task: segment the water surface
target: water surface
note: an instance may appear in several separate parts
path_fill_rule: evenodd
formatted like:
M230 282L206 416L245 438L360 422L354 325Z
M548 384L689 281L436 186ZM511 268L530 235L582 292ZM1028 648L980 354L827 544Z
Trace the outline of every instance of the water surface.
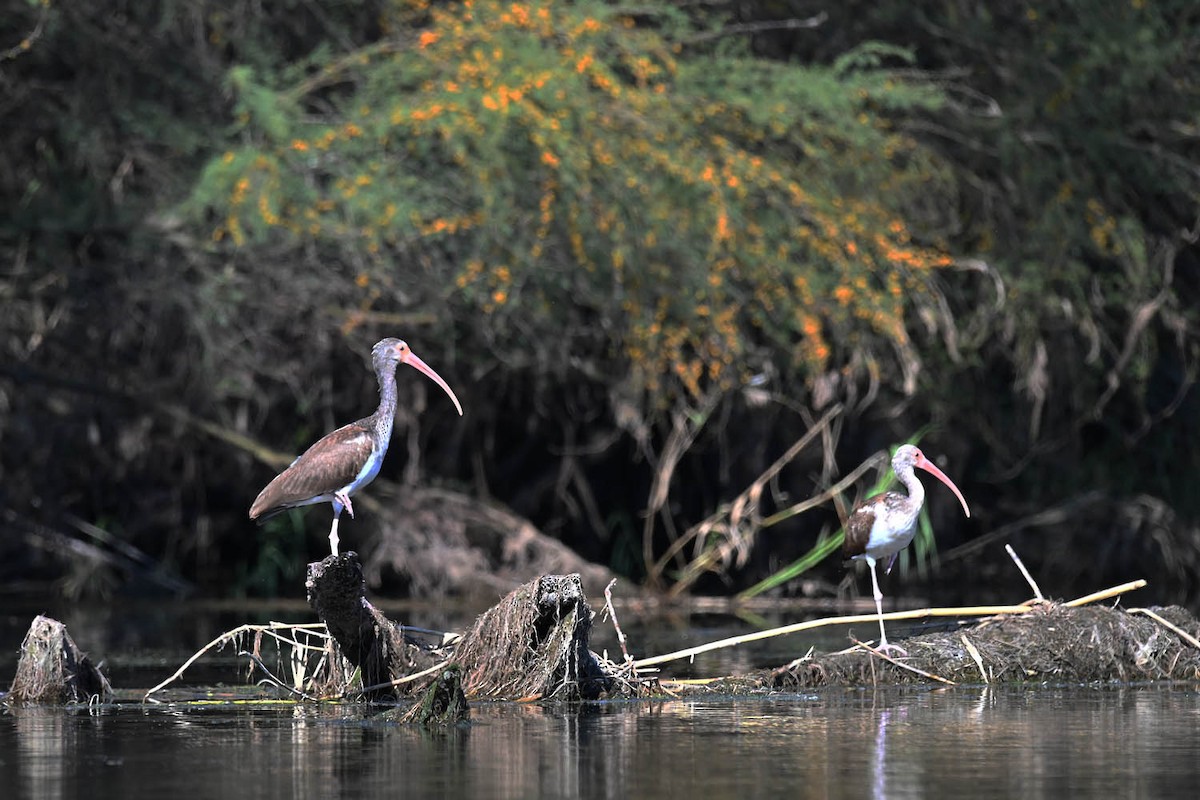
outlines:
M1157 686L832 690L767 699L714 698L560 706L497 704L476 706L470 725L435 731L362 719L354 707L325 705L239 705L221 701L208 706L126 705L89 709L14 708L0 714L0 771L6 798L157 798L442 796L494 798L567 797L627 798L930 797L1194 797L1200 762L1200 686Z

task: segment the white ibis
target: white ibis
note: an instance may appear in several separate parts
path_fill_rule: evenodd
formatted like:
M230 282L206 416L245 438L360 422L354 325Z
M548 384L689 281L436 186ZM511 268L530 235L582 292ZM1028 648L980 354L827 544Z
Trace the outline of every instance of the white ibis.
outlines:
M372 348L372 361L379 385L380 403L374 414L330 432L310 447L261 491L249 511L249 517L260 522L287 509L325 502L333 504L333 519L329 539L333 556L338 554L338 521L343 508L354 516L350 496L371 482L378 474L390 441L397 404L396 369L399 364L408 364L428 376L449 395L461 416L462 407L452 390L436 372L413 353L405 342L394 338L386 338Z
M886 558L890 559L885 573L890 571L897 554L912 542L925 496L924 488L913 471L918 467L929 472L949 487L960 501L967 516L970 517L970 510L959 489L916 446L905 444L898 448L891 462L894 473L908 491L908 496L898 492L889 492L866 500L853 511L845 523L844 555L854 560L865 560L870 568L880 627L880 649L889 649L883 624L882 599L876 572L876 561Z

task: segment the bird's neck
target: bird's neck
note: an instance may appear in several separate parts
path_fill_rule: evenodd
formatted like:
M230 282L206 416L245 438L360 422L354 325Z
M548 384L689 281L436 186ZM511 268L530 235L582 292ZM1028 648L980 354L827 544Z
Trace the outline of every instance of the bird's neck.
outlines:
M378 407L371 419L371 426L375 433L378 444L381 449L386 450L391 437L397 404L397 386L394 366L389 367L385 366L376 370L379 387L380 402Z
M910 468L896 473L900 481L908 491L909 501L915 508L921 508L925 498L925 492L922 482L916 477L914 469Z

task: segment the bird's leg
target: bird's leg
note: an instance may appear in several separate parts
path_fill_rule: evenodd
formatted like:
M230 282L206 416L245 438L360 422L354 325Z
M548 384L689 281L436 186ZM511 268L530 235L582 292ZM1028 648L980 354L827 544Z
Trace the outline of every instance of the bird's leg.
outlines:
M344 492L337 492L334 496L335 500L342 505L352 518L354 518L354 514L351 501L349 495Z
M882 601L883 596L878 583L876 571L876 563L873 558L867 557L867 561L870 568L872 578L874 599L876 604L880 628L880 641L877 649L885 652L890 650L894 651L898 651L900 655L906 655L906 653L902 648L888 643L883 620Z
M329 539L332 555L337 557L338 551L339 540L338 531L339 519L342 508L339 504L334 502L334 510L333 519L329 535Z

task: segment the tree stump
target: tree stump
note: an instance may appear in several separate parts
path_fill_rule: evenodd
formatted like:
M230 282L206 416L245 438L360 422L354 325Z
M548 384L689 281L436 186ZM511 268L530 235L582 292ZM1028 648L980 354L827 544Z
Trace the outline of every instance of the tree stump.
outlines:
M39 615L34 620L21 646L18 665L8 698L11 702L60 704L90 702L94 697L107 702L112 696L112 686L87 655L80 651L61 622Z
M306 584L308 602L326 625L341 654L361 671L362 684L367 697L399 696L407 693L389 685L394 681L432 666L437 660L419 642L407 640L402 629L394 624L367 600L362 567L356 552L346 552L308 565Z
M456 647L455 660L462 668L467 696L516 699L550 698L571 700L594 699L613 689L614 677L588 648L593 614L584 596L579 574L542 576L519 587L482 615Z

